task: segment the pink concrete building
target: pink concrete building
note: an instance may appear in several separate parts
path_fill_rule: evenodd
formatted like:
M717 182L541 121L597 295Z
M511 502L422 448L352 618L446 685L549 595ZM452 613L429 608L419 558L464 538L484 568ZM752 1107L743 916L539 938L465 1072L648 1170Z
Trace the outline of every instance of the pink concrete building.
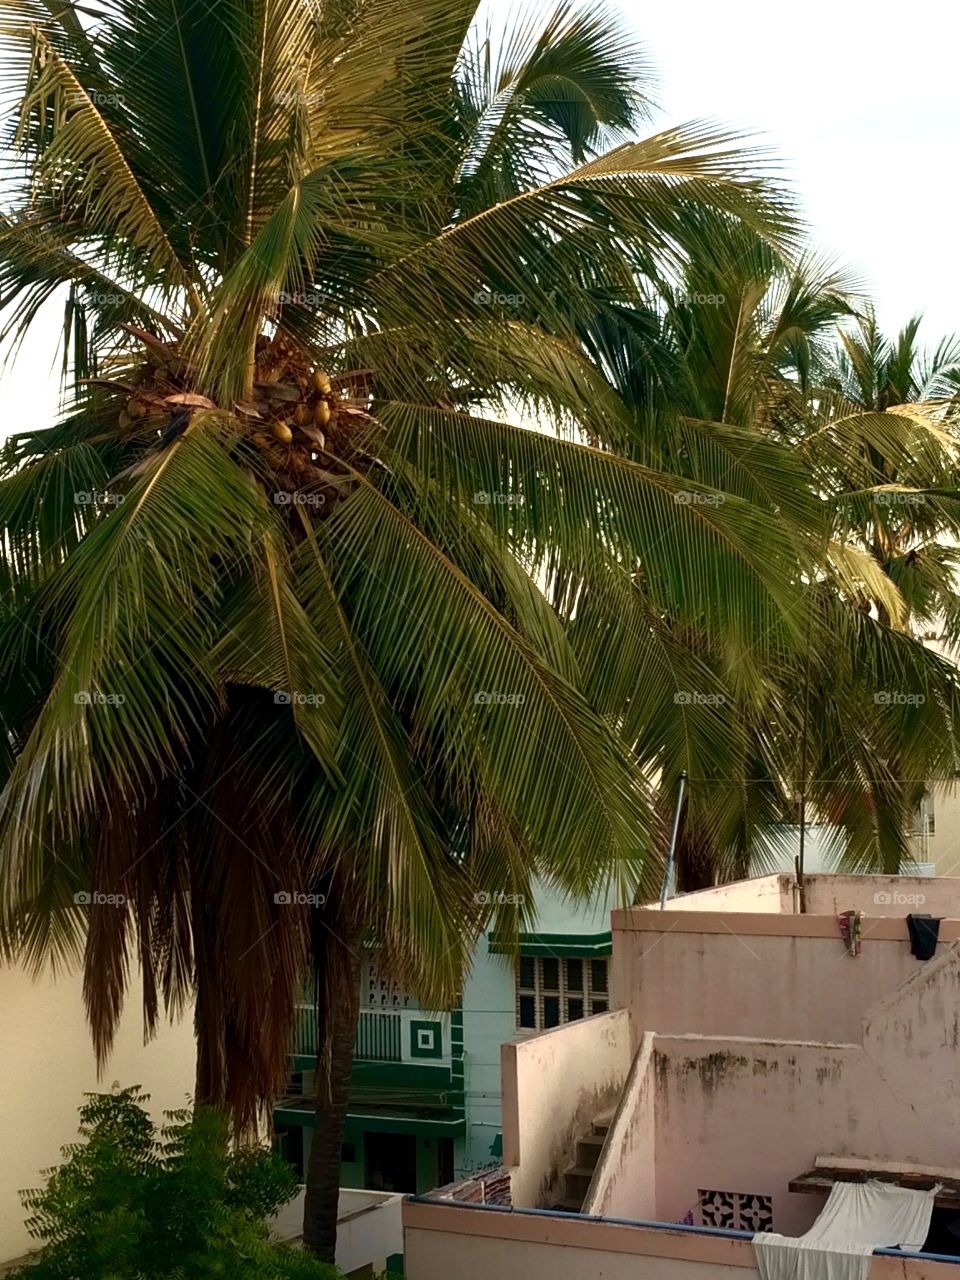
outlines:
M801 913L793 877L781 874L673 899L666 911L639 907L612 913L611 1011L502 1047L504 1177L476 1181L404 1206L406 1273L413 1280L523 1279L694 1280L719 1273L742 1280L755 1269L751 1237L756 1230L799 1235L814 1222L834 1181L870 1177L918 1188L941 1184L927 1242L919 1252L877 1251L869 1276L960 1279L960 1115L960 879L820 875L806 878L806 911ZM907 917L913 912L939 919L939 940L929 960L913 955ZM859 946L847 945L838 917L858 912Z

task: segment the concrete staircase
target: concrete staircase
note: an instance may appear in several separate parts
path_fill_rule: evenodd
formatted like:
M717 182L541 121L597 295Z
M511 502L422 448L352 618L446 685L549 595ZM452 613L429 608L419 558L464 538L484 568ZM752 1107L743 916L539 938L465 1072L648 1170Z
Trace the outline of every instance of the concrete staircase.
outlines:
M594 1120L588 1133L578 1139L575 1148L575 1163L567 1167L562 1174L563 1196L554 1203L553 1209L580 1213L613 1117L612 1112Z

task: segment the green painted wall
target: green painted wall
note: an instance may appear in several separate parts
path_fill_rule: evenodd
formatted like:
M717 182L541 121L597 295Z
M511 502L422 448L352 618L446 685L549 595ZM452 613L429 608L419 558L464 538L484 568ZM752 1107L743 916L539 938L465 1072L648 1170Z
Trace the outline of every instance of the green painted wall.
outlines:
M524 1035L515 1028L513 963L510 958L490 953L488 939L484 938L478 947L464 987L462 1009L451 1016L451 1068L362 1062L355 1064L353 1080L357 1099L351 1110L362 1113L365 1103L381 1088L394 1096L408 1088L443 1092L445 1103L465 1117L458 1129L449 1130L454 1137L454 1176L459 1178L500 1161L492 1149L501 1133L500 1045ZM417 1165L418 1193L433 1189L437 1166L436 1135L430 1122L413 1119L414 1110L409 1121L350 1117L345 1141L355 1144L356 1162L344 1166L343 1186L364 1187L363 1134L367 1127L396 1132L417 1131ZM616 903L610 892L586 904L572 904L560 895L541 886L537 896L537 918L530 931L549 935L595 936L609 928L609 912ZM492 893L500 886L489 886Z
M460 1177L495 1162L490 1150L501 1127L500 1064L500 1045L516 1037L514 1022L514 979L512 962L504 957L488 955L484 941L478 950L472 970L464 986L463 1002L465 1107L467 1132L456 1154L456 1176Z
M515 1025L515 993L513 959L490 953L487 938L482 940L474 956L472 969L464 985L463 1014L466 1135L456 1154L458 1178L500 1161L490 1150L501 1131L500 1044L522 1037ZM574 904L554 890L541 886L537 894L537 917L530 930L539 934L593 938L609 929L609 915L616 902L611 891L586 904Z

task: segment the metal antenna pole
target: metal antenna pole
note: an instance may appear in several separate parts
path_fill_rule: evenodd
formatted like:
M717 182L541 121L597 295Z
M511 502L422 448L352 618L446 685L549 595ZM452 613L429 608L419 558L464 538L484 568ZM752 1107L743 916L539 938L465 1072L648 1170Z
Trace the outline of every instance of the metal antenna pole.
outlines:
M799 854L796 860L796 874L800 912L806 913L806 901L804 873L808 756L808 736L810 689L810 625L808 619L804 687L804 704L801 747L801 784L799 814L800 823L799 844Z
M664 877L662 885L660 900L660 910L665 909L670 883L674 872L675 852L687 778L686 772L682 771L679 776L679 787Z

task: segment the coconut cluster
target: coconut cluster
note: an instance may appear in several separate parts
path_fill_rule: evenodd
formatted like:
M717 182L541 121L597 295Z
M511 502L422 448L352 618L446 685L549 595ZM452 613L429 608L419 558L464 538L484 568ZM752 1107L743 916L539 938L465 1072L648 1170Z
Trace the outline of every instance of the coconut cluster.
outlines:
M348 444L346 434L357 435L364 422L370 423L364 402L347 397L348 377L343 384L307 359L302 350L283 335L258 339L251 397L226 407L193 390L198 380L195 370L174 343L164 342L146 331L125 326L142 342L146 359L136 372L123 382L109 381L108 386L128 393L119 422L123 430L156 430L159 418L181 430L195 411L225 409L245 428L249 439L258 447L279 487L292 491L307 489L323 496L321 503L335 504L350 488L349 475L336 461Z

